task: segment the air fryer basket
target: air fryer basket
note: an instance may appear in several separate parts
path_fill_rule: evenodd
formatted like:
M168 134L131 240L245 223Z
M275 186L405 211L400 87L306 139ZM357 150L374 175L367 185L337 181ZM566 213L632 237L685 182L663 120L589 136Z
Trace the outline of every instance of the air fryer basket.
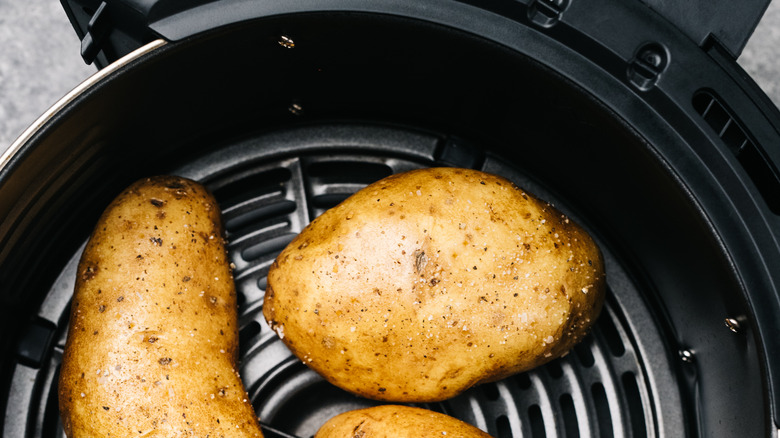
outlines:
M771 375L772 351L767 342L766 312L772 312L778 255L770 250L777 216L706 120L680 116L671 105L665 115L645 102L636 84L593 63L577 62L577 54L542 37L494 22L475 31L464 18L450 25L388 14L326 12L276 16L232 26L172 44L157 44L106 72L100 81L76 96L27 139L0 174L5 205L12 205L2 228L3 335L3 378L4 436L62 437L57 408L56 379L67 329L67 314L78 258L92 226L109 200L134 179L158 173L174 173L200 180L214 192L223 210L240 305L241 373L260 419L277 430L308 438L329 417L347 409L376 404L335 389L293 357L263 321L261 309L267 270L274 257L311 219L370 182L392 173L428 166L466 166L500 174L547 200L585 226L600 244L607 262L608 300L594 331L567 356L535 370L496 383L479 386L454 399L425 406L464 419L497 436L545 437L764 436L777 433ZM714 90L702 89L688 107L719 105Z

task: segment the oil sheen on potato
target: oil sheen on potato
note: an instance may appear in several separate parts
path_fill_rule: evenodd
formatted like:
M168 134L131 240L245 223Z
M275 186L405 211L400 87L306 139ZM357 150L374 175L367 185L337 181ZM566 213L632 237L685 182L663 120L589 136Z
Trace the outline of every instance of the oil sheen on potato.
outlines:
M370 185L314 220L280 254L270 269L264 307L265 319L296 356L336 386L371 399L404 402L425 402L448 399L479 383L493 381L538 366L568 352L584 336L600 312L605 292L605 275L601 254L593 239L567 216L501 177L469 169L431 168L394 175Z
M70 316L70 324L59 381L59 403L64 432L70 437L150 437L205 436L262 437L258 422L236 369L237 347L237 314L235 289L224 243L218 206L212 196L200 184L181 178L164 176L140 180L125 190L105 210L88 241L79 264Z

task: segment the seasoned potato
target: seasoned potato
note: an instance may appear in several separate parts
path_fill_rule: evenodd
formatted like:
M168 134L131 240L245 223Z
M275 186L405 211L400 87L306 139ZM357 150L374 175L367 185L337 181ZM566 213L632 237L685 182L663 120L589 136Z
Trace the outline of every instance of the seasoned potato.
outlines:
M223 239L219 209L211 195L196 182L176 177L156 177L138 181L118 196L102 215L84 251L79 264L70 316L70 325L59 381L59 401L63 428L69 437L126 437L223 436L262 437L259 425L237 371L237 314L235 289Z
M314 438L427 438L440 438L445 436L449 438L491 438L488 434L469 424L450 416L425 409L398 405L385 405L345 412L330 419L319 429Z
M370 185L314 220L281 252L269 272L263 313L269 324L297 357L336 386L365 397L387 401L410 402L436 401L453 397L471 386L527 370L567 353L585 334L600 312L605 293L605 275L600 251L590 236L579 226L552 207L500 177L473 170L446 168L432 168L393 175Z

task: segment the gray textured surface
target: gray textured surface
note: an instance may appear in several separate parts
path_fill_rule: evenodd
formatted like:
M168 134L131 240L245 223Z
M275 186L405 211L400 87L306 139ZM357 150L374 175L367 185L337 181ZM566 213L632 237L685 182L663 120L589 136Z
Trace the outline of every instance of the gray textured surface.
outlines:
M3 150L49 107L84 79L95 72L95 68L84 63L80 56L80 43L59 1L55 0L0 0L0 150Z
M4 150L14 140L51 105L95 71L94 67L85 65L79 55L79 42L58 0L0 0L0 151ZM780 19L780 0L775 0L770 6L738 61L779 107L780 105Z
M739 64L744 68L773 101L776 106L780 106L780 0L773 0L738 60Z

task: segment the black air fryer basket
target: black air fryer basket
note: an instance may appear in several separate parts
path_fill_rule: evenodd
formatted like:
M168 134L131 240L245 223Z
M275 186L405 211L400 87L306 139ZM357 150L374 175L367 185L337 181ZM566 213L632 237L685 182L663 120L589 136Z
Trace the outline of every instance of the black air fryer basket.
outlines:
M67 317L79 254L101 211L120 190L141 177L169 172L203 181L222 206L239 298L241 374L268 436L311 436L327 418L345 410L377 404L334 388L292 356L263 321L262 306L267 271L275 256L310 220L369 183L392 173L429 166L470 167L502 175L550 202L584 226L600 244L606 259L608 294L606 306L593 331L570 354L538 369L470 390L454 399L422 406L469 421L496 437L778 437L780 414L780 114L734 61L769 2L688 2L604 0L387 0L188 1L124 1L62 0L82 43L82 55L102 69L40 117L0 159L0 348L0 427L6 437L61 437L56 384L68 323Z

